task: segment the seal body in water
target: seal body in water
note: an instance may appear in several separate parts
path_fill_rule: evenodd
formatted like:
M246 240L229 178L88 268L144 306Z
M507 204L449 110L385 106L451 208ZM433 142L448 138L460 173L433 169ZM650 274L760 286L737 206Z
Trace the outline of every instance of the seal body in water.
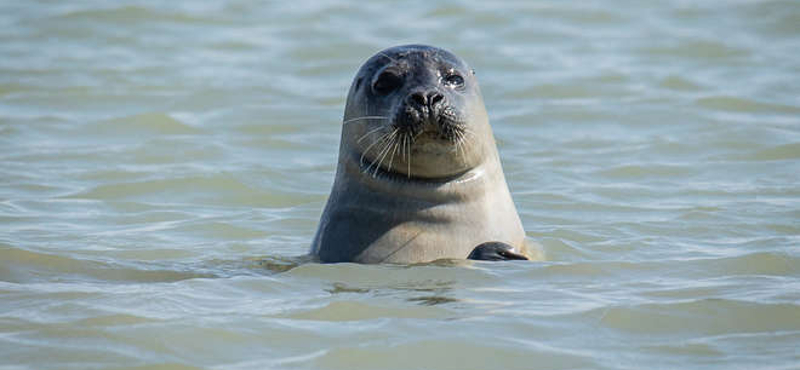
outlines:
M425 45L405 45L381 51L365 62L355 77L348 94L343 123L337 171L331 193L321 218L311 251L321 262L416 263L444 259L524 259L525 235L503 173L492 131L474 72L464 61L447 51Z

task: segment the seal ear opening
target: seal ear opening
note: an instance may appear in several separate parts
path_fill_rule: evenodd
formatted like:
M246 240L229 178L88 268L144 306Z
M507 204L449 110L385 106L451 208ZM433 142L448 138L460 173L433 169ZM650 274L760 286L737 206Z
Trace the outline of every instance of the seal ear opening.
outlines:
M354 87L355 90L358 90L360 87L363 80L363 77L358 77L356 80Z

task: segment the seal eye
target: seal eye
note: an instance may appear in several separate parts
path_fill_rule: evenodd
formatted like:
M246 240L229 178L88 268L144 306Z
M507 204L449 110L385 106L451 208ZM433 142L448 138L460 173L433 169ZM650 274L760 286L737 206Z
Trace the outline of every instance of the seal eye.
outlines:
M457 74L453 74L447 75L444 80L445 84L451 87L458 88L463 87L464 83L465 83L464 79L461 75Z
M385 95L391 92L396 89L402 85L403 81L401 76L393 72L385 71L381 73L373 84L372 88L375 93L381 95Z

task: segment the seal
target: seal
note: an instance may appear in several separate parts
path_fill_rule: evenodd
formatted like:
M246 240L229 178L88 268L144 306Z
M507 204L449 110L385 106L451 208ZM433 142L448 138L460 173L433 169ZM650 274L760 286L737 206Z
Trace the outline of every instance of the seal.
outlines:
M506 182L488 117L474 72L464 61L446 50L424 45L403 45L383 50L366 61L357 72L349 90L344 114L337 169L332 190L321 217L310 253L322 262L394 263L402 264L427 262L439 259L475 259L498 260L525 259L525 234Z

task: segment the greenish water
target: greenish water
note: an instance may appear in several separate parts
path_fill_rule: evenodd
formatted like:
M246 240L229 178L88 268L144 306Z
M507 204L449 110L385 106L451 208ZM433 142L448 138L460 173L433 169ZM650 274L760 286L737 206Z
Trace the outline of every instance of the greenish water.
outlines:
M291 2L0 1L0 369L800 369L800 36L800 4L796 1L537 1L496 4L475 1L413 2L298 1ZM344 99L354 72L365 59L384 47L413 42L442 46L467 60L477 71L511 190L529 236L544 246L546 262L385 266L293 264L308 248L333 178Z

